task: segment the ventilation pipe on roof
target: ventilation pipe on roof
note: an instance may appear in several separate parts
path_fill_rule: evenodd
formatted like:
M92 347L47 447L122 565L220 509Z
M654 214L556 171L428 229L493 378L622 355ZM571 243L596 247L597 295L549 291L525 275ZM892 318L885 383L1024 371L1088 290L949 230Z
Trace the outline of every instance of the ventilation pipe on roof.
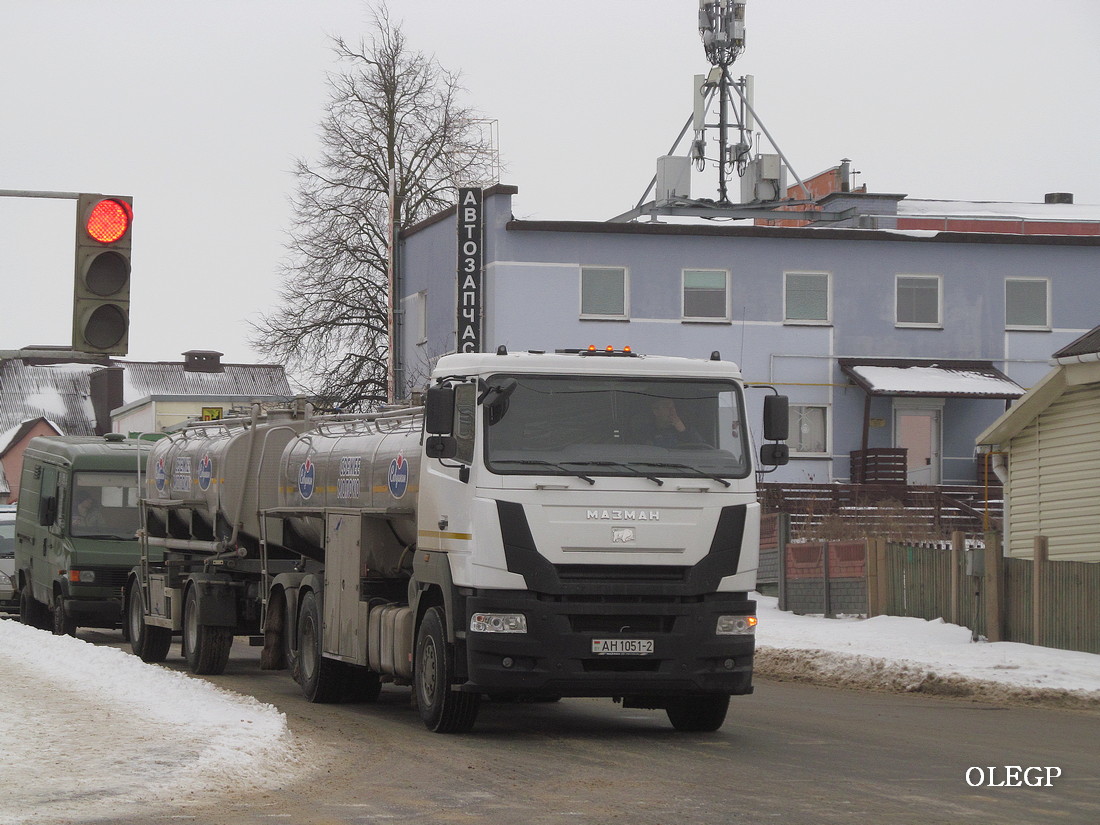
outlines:
M1059 192L1045 194L1044 201L1047 204L1074 204L1074 197L1073 193Z

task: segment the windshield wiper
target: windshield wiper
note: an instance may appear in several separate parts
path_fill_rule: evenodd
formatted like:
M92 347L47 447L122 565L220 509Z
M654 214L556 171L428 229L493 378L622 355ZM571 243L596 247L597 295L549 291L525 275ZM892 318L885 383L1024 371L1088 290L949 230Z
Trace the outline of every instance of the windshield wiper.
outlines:
M595 484L594 479L577 471L569 469L562 465L543 460L531 459L505 459L492 462L498 464L514 464L552 467L559 470L568 475L575 476L587 482L591 485Z
M705 477L723 484L727 488L731 486L730 482L720 476L704 471L692 466L684 464L641 461L637 463L652 467L688 470L701 477Z
M610 461L596 460L597 461L571 462L562 462L566 464L582 464L589 466L609 467L613 466L623 468L629 471L636 476L643 477L654 482L661 487L665 483L660 478L638 469L626 463Z

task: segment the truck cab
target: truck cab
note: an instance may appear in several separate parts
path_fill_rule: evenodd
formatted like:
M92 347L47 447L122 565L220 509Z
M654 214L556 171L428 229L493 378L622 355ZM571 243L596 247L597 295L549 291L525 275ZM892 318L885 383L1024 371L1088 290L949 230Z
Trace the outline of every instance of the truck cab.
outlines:
M78 626L117 628L122 625L122 588L139 555L136 533L138 526L139 477L150 443L128 439L118 433L99 437L40 437L31 440L25 453L21 486L16 518L14 583L18 593L22 622L61 635L74 634Z

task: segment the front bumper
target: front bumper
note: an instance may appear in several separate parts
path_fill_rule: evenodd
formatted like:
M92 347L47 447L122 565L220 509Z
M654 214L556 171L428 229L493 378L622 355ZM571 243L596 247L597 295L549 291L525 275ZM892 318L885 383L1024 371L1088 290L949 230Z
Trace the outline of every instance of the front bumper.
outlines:
M583 597L546 598L525 591L482 591L466 598L466 618L476 612L523 613L527 621L527 634L465 632L467 680L464 690L511 695L529 695L658 697L712 694L751 694L755 635L715 635L718 615L755 615L755 602L739 594L716 593L694 598L642 597L596 599ZM600 655L593 653L593 640L610 638L652 640L654 652L643 655Z

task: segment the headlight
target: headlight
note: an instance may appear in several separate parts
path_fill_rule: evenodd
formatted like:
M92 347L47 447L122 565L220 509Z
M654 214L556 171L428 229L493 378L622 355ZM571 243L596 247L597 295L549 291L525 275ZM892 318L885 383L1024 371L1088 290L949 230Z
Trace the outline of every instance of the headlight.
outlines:
M72 583L78 583L91 584L95 582L96 578L95 571L89 570L79 571L81 570L69 570L69 581Z
M472 615L470 623L470 631L474 632L495 633L527 633L526 617L522 614L482 613L477 613Z
M758 621L756 616L734 615L718 616L716 631L716 635L753 635Z

